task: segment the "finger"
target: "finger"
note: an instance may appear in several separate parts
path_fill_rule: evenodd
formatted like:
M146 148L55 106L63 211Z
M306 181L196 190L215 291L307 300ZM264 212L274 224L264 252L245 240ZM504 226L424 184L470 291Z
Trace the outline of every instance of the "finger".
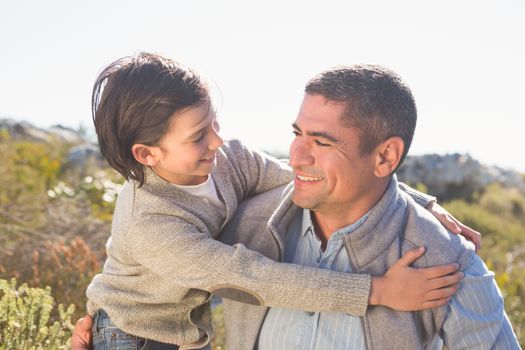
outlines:
M451 297L455 294L459 285L460 284L456 284L454 285L432 291L427 294L426 298L428 301L441 299Z
M404 266L408 266L424 254L425 250L425 247L417 247L419 248L412 249L406 252L394 265Z
M429 286L430 289L435 290L456 284L461 281L464 277L464 276L463 272L456 272L456 273L441 277L433 279L430 281Z
M93 319L91 315L87 315L77 321L72 334L71 339L71 350L86 350L91 349L92 342L91 333L91 328L93 323Z
M79 319L76 324L80 330L90 330L92 326L93 320L92 316L91 315L87 315L82 318Z
M446 213L442 215L444 216L440 221L445 228L449 231L453 233L458 234L462 231L460 227L457 223L454 217L447 213Z
M476 251L480 249L481 247L481 235L478 231L474 230L469 227L464 225L464 224L459 223L459 225L461 229L461 234L469 240L475 245L476 249Z
M458 221L440 205L438 203L434 203L429 209L429 210L440 222L446 229L454 233L458 234L461 230L458 225Z
M450 301L451 297L446 297L448 298L444 298L435 300L427 301L422 304L422 309L426 309L435 308L445 305Z
M427 278L431 279L436 278L454 273L459 267L460 266L456 263L452 263L452 264L443 265L427 268L423 268L419 269L420 272L424 274Z
M75 325L76 330L77 329L84 330L85 328L84 323L85 319L84 317L79 319L78 319Z

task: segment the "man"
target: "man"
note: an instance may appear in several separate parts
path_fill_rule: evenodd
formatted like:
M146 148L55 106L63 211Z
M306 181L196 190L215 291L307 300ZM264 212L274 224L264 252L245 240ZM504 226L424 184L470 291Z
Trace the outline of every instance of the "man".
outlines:
M224 233L226 239L243 243L249 248L283 261L347 272L382 274L406 251L417 246L426 246L427 252L414 265L420 267L457 262L465 275L457 294L453 296L448 306L415 312L400 312L381 306L369 306L364 317L354 317L339 313L316 313L280 308L266 309L224 299L228 349L412 349L440 349L443 341L447 348L492 349L520 349L503 306L503 299L492 274L476 254L472 246L459 236L451 235L429 214L417 206L411 198L397 189L397 180L393 174L405 158L411 143L416 123L416 108L411 92L396 74L379 66L337 67L322 73L308 82L300 111L293 125L295 137L290 148L290 162L295 174L294 185L254 199L239 209L239 214ZM261 223L266 206L277 209L271 214L266 230ZM273 236L274 248L253 239L264 234ZM243 232L250 232L250 237L243 236Z

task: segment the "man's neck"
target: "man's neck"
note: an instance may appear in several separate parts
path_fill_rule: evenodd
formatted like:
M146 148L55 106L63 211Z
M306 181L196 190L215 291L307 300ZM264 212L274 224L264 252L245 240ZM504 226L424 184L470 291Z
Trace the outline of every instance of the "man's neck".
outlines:
M368 195L355 203L344 208L334 208L326 210L311 210L311 219L315 229L316 234L322 242L322 249L325 249L328 241L333 233L356 222L374 207L380 200L384 194L388 186L389 180L369 191Z

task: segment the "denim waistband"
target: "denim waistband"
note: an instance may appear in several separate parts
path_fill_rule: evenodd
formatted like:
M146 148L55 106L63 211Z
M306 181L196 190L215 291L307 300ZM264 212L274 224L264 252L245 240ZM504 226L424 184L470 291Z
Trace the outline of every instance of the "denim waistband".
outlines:
M109 316L104 310L100 309L98 310L97 310L93 316L94 320L93 321L93 330L99 331L101 329L105 327L115 326L114 324L109 317Z
M98 334L103 328L108 327L116 327L109 317L109 316L104 310L100 309L94 313L93 318L93 326L92 328L93 334ZM176 345L163 343L149 339L137 338L145 340L145 344L143 345L148 345L147 349L172 350L176 350L180 348ZM205 349L209 349L207 346ZM119 331L123 333L125 332Z

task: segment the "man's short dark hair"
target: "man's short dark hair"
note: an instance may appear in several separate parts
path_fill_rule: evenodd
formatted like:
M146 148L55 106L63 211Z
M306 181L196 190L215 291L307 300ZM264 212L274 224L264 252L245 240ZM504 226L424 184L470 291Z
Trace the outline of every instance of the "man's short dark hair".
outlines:
M142 186L145 179L144 166L134 159L131 149L132 145L138 143L156 147L161 139L168 132L172 115L177 111L203 103L209 99L208 87L196 72L173 60L152 53L140 53L136 55L124 57L112 63L101 72L94 85L92 97L92 114L101 152L111 166L127 179L134 179Z
M377 145L391 137L398 136L404 141L405 148L399 164L403 162L410 147L415 129L417 116L417 112L414 99L409 88L396 73L384 67L376 65L356 65L335 67L320 73L309 81L304 89L307 94L324 96L329 101L346 103L346 111L342 121L350 126L357 128L360 132L361 136L359 147L362 155L371 153Z

